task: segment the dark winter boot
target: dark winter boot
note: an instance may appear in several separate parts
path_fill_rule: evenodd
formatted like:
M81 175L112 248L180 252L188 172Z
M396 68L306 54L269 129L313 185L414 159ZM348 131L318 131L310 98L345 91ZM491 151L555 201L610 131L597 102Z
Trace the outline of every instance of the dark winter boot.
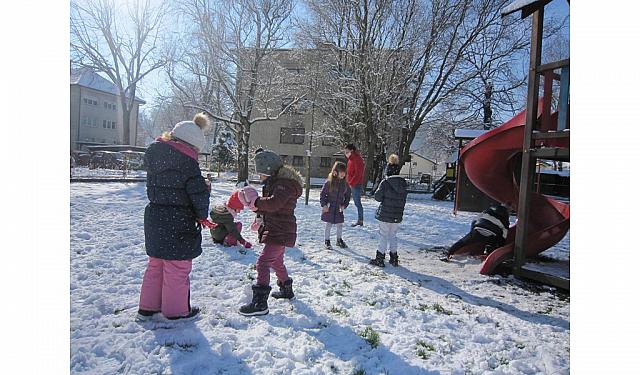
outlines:
M270 286L252 285L253 297L251 302L243 306L239 309L239 313L245 316L252 316L265 315L269 313L267 302L271 288Z
M341 248L346 248L348 247L345 242L344 242L342 238L338 238L336 244L337 242L337 245Z
M325 240L325 248L329 250L333 250L330 240Z
M158 311L154 311L139 309L136 317L136 321L146 321L151 320L153 319L155 315L161 313Z
M351 227L362 226L363 226L363 221L359 220L355 223L351 224Z
M392 266L397 267L398 267L398 256L397 252L390 252L390 258L389 262Z
M188 321L195 320L199 316L201 309L198 307L191 306L190 311L187 315L183 316L171 317L167 317L168 320L175 321Z
M376 257L375 259L371 259L369 263L372 265L380 267L385 267L384 261L385 257L385 254L378 251L376 253Z
M293 281L290 277L288 280L283 283L279 281L278 280L277 284L280 290L272 293L271 296L274 298L279 299L284 298L289 299L293 299L295 295L294 295L292 287L292 283Z

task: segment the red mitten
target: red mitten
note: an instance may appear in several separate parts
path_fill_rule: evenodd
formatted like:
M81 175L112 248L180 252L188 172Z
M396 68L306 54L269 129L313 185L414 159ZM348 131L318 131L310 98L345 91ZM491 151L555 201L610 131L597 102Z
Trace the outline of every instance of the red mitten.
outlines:
M263 221L262 217L259 217L257 215L250 227L252 231L258 231L258 230L263 223Z
M243 245L244 247L248 249L252 248L252 244L249 242L243 239L244 240L240 240L239 243Z
M217 227L217 224L213 223L206 218L204 219L197 219L197 221L204 229L204 227L212 229Z

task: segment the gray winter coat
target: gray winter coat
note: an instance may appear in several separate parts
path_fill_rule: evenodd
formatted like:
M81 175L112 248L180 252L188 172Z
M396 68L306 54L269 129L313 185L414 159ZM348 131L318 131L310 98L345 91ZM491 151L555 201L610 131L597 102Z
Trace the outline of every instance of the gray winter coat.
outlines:
M403 177L396 175L385 178L380 184L374 196L375 200L381 203L376 212L376 219L383 222L394 223L399 223L402 221L404 208L406 203L407 194L407 185L406 181Z

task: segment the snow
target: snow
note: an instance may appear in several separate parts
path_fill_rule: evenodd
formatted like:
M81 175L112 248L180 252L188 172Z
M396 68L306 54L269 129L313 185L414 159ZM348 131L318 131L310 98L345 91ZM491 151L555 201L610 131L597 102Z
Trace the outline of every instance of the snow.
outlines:
M147 202L144 183L71 183L71 318L71 372L75 374L116 373L145 374L351 374L360 369L367 374L569 374L570 300L552 288L526 284L511 277L479 275L479 259L463 258L447 263L438 260L442 252L433 247L450 245L465 234L475 213L452 214L452 202L431 201L425 194L410 194L399 233L400 267L373 268L366 263L375 253L378 229L373 216L378 203L364 196L365 227L345 227L344 238L350 248L331 251L323 249L318 189L312 190L309 207L301 196L296 212L298 223L298 246L287 249L285 262L294 281L294 301L269 300L270 314L263 317L246 318L237 313L238 307L250 298L250 286L256 277L254 266L261 244L243 255L235 248L226 248L212 243L209 233L203 230L203 254L194 260L191 278L191 301L204 309L200 319L191 323L136 323L134 319L147 258L144 250L143 211ZM212 202L226 200L234 185L230 182L213 182ZM376 348L360 336L370 326L380 337ZM549 251L568 258L569 236ZM345 213L347 224L356 221L356 207L350 206ZM252 213L245 211L238 216L247 229L252 220ZM256 234L245 230L246 237L256 245ZM274 273L270 284L275 287Z
M457 140L459 138L466 139L474 139L487 132L489 130L475 129L455 129L454 132L454 136Z

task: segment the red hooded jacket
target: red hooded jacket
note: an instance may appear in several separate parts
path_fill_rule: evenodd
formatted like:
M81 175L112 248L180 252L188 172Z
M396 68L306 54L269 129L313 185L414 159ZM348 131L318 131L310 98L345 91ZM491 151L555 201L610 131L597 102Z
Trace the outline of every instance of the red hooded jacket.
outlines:
M350 187L355 187L355 186L363 184L364 176L364 163L363 159L357 151L353 151L348 159L347 166L347 175L346 179Z

